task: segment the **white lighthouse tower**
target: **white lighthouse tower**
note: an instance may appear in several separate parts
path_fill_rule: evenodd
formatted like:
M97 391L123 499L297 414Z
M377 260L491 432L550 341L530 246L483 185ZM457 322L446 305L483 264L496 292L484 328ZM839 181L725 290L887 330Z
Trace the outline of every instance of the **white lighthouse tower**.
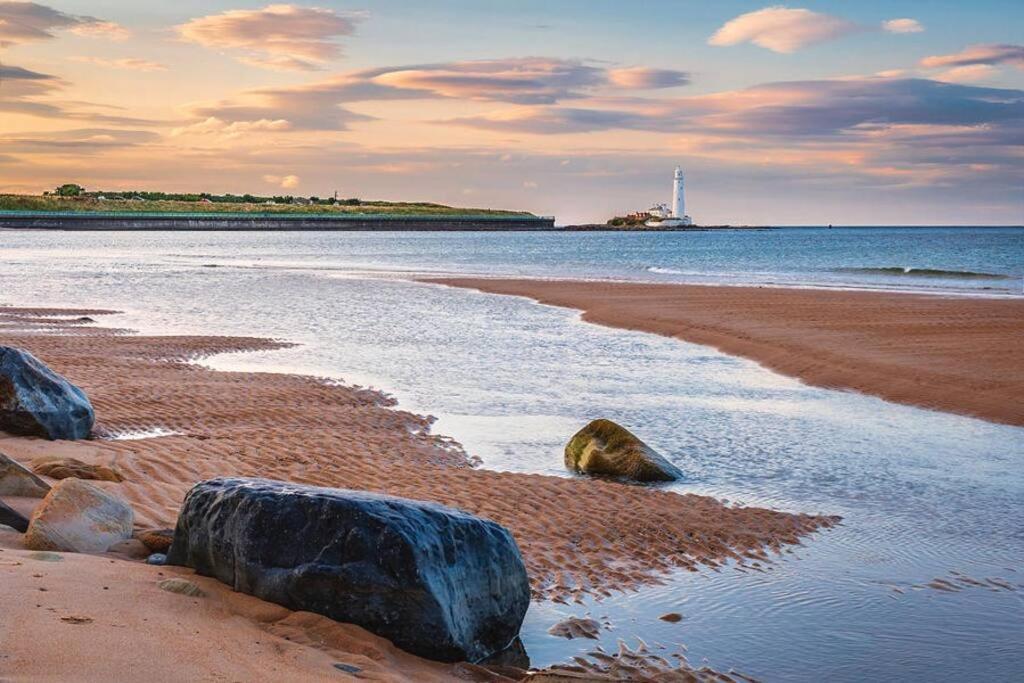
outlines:
M659 204L650 210L651 219L644 224L650 227L660 227L665 228L687 226L692 225L692 220L685 212L685 185L683 169L676 167L674 171L672 201L670 206Z
M671 217L681 219L686 218L685 205L685 198L684 175L681 167L676 166L674 173L672 204L672 212Z

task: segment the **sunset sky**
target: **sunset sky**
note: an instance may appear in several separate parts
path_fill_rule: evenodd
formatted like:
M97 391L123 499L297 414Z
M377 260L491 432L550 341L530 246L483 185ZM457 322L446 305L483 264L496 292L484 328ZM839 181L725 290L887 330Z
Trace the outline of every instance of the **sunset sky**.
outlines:
M181 0L166 2L62 0L44 4L0 1L0 192L40 192L63 182L78 182L92 189L144 189L358 197L522 209L557 216L560 223L599 220L668 200L673 166L687 170L689 211L698 222L797 224L1024 224L1024 2L982 0L801 2L784 6L750 2L678 0L465 0L283 3Z

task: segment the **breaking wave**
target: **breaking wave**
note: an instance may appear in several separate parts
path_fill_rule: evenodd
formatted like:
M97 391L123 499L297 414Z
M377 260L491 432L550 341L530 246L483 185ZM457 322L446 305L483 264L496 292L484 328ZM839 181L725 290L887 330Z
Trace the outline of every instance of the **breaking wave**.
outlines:
M684 274L684 271L679 270L670 268L659 267L655 266L652 266L645 269L649 272L659 274L674 274L679 275Z
M899 267L862 267L860 268L838 268L836 272L865 274L873 275L944 278L951 279L985 279L1000 280L1013 279L1012 275L969 271L949 270L925 268Z

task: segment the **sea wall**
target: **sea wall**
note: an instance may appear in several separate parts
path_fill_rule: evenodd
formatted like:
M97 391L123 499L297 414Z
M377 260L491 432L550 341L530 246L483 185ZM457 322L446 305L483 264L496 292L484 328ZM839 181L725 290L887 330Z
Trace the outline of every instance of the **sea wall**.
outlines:
M127 231L189 230L194 231L533 231L554 229L554 218L529 216L448 216L444 215L404 216L367 215L351 216L285 214L280 215L210 214L175 215L171 214L89 213L0 212L0 228L82 231L86 230Z

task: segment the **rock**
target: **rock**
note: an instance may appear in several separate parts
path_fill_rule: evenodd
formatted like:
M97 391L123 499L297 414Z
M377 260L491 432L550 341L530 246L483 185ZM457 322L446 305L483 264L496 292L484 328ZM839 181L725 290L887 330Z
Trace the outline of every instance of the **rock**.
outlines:
M89 436L94 420L94 411L84 392L53 371L27 351L0 345L0 430L19 435L42 436L51 439L81 439Z
M0 525L5 525L10 527L21 533L25 533L30 521L18 512L4 504L1 500L0 502Z
M212 576L240 591L294 610L308 611L363 627L413 654L440 661L479 661L506 648L516 638L530 601L530 588L520 553L510 533L498 524L441 505L361 492L296 485L261 479L227 478L199 482L185 497L167 564L190 566L200 574Z
M174 533L174 529L151 529L139 533L136 537L153 553L159 553L166 554L170 547L173 539Z
M167 555L162 553L153 553L146 559L146 563L150 565L158 566L162 566L166 565L167 561Z
M108 548L106 552L118 554L132 560L145 560L151 553L144 544L135 538L125 540L115 543Z
M570 640L577 638L599 639L599 635L601 626L599 622L591 618L570 617L558 623L548 629L548 634L558 637L562 637Z
M132 509L127 503L93 484L77 479L70 478L57 482L32 516L25 538L25 544L29 549L74 552L105 552L114 544L131 538L134 518Z
M203 597L206 595L204 591L194 583L182 578L170 578L159 582L158 587L162 590L191 597Z
M567 468L580 473L624 477L638 482L671 481L682 478L683 474L679 469L629 431L610 420L598 419L590 423L574 435L565 448L565 463Z
M124 481L124 477L116 470L106 466L89 464L74 458L61 458L44 458L33 460L33 470L38 474L60 480L73 477L77 479L106 481L115 483Z
M683 619L683 615L676 613L668 613L659 617L660 620L665 621L671 623L678 623Z
M44 498L51 486L41 479L19 463L0 452L0 495Z

